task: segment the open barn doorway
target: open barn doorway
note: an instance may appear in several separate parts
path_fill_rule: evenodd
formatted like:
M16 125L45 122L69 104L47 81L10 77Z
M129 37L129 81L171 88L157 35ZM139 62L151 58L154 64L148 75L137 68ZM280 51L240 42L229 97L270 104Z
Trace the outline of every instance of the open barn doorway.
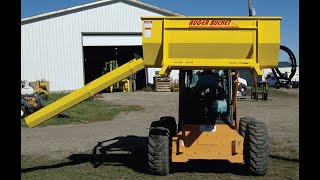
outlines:
M85 84L86 84L100 77L101 76L106 62L113 60L117 60L118 66L120 66L126 63L134 58L134 53L138 53L141 54L142 50L142 46L84 46L83 49L84 64ZM136 82L137 90L141 90L146 84L146 78L145 69L139 71L136 75Z

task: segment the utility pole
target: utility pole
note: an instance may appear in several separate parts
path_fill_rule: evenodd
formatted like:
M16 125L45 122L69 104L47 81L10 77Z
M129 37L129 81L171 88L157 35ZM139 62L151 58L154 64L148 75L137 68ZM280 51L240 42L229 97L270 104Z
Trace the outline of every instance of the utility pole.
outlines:
M249 12L249 16L255 16L256 14L255 8L253 6L252 0L248 0L248 6Z

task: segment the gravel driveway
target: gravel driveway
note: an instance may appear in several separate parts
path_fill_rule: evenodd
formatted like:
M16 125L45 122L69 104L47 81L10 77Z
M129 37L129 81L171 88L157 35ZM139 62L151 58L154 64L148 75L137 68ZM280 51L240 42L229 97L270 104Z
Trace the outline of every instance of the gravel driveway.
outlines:
M157 120L163 116L169 116L178 117L178 93L170 92L153 92L135 91L137 92L122 93L102 94L102 99L114 104L129 105L139 105L145 110L126 113L122 113L112 121L98 122L87 124L75 125L55 126L28 128L21 127L21 154L35 156L47 156L51 158L65 158L75 153L82 153L88 151L92 151L93 147L99 142L117 137L121 137L129 135L135 135L141 137L148 137L148 129L152 121ZM276 146L272 149L280 154L285 156L287 152L281 153L283 148L291 148L293 156L298 159L299 131L299 101L298 96L286 97L278 96L280 97L270 97L268 101L262 101L246 100L238 102L238 117L247 116L253 116L257 119L266 123L268 127L271 144L281 143L281 146Z

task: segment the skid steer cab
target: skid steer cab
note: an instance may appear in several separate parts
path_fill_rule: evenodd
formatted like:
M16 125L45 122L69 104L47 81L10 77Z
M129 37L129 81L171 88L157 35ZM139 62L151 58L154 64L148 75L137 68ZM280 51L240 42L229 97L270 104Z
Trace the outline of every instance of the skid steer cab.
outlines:
M29 127L34 127L60 113L95 95L110 86L146 67L161 68L160 75L168 75L172 69L179 70L179 120L165 116L156 121L151 123L149 134L148 153L148 165L151 172L158 175L167 175L173 162L186 162L193 159L214 160L225 160L235 163L244 164L250 174L259 175L265 175L268 169L269 147L268 131L265 123L256 121L254 117L237 117L238 70L250 70L253 77L262 76L262 68L277 68L280 45L280 23L281 17L260 17L256 16L250 17L245 16L241 17L210 16L164 17L142 17L142 40L143 56L137 56L131 61L113 70L73 92L32 114L24 118Z

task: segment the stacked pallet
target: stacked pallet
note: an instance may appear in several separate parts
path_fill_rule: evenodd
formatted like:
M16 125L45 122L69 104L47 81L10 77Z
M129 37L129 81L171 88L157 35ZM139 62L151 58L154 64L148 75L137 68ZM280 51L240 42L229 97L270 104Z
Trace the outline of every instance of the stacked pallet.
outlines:
M171 79L168 77L163 77L159 75L157 75L154 77L154 81L155 89L157 92L170 92L171 90Z

